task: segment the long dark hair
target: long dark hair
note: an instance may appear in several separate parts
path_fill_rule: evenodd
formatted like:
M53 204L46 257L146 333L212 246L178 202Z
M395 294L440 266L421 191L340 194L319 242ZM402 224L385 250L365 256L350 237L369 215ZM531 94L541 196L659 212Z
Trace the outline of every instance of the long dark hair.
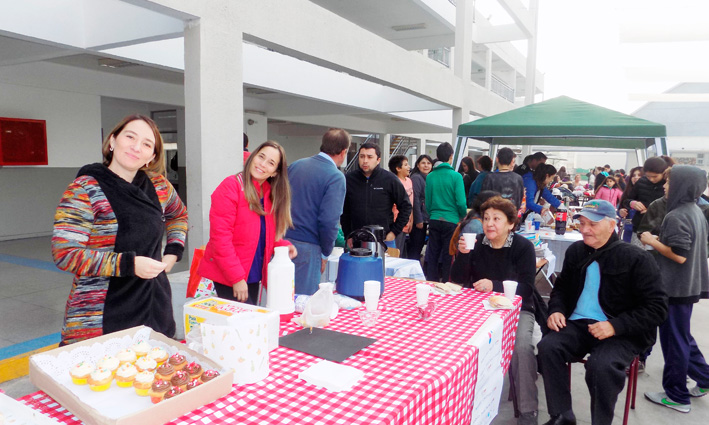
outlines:
M557 174L557 170L553 165L549 164L542 164L537 165L537 167L533 173L533 178L535 181L537 186L537 190L542 190L545 185L545 181L548 176L555 175Z
M474 175L473 173L476 171L473 160L470 157L466 156L462 158L461 163L459 170L459 172L463 173L463 166L462 168L463 163L465 163L467 167L468 171L463 174L466 174L472 178Z
M413 169L412 169L410 174L412 175L416 173L420 173L419 166L420 162L424 159L427 159L432 165L433 167L433 162L432 158L428 155L427 154L423 154L418 157L416 161Z
M632 179L633 175L637 172L640 172L640 177L644 176L644 170L642 166L638 166L631 169L626 178L626 186L620 201L619 205L622 205L623 201L625 201L632 190L634 186Z

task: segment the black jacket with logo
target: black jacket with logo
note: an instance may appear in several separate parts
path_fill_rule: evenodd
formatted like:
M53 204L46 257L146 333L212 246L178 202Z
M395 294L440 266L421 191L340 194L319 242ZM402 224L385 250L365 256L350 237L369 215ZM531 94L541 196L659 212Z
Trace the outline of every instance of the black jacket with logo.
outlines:
M407 223L412 212L412 207L403 185L397 176L390 172L385 170L378 166L373 171L370 177L366 177L360 169L356 169L346 174L346 193L341 222L343 232L346 238L349 233L366 225L379 225L384 227L385 234L390 231L397 235L401 232ZM399 212L396 222L394 221L392 208L395 203Z
M633 342L640 351L654 344L658 326L666 319L668 307L668 297L664 289L659 268L651 255L642 249L628 243L621 242L608 249L610 244L620 239L614 233L595 259L598 262L601 276L598 298L602 310L615 330L615 337L625 338ZM560 311L567 319L573 312L585 285L586 269L593 259L588 258L597 251L582 241L577 241L567 249L562 270L555 283L549 302L549 315Z

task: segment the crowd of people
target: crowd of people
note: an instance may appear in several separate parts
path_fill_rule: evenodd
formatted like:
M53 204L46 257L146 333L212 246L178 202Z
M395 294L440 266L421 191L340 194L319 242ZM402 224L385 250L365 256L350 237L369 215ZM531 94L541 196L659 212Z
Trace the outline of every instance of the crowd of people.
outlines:
M407 258L422 261L428 281L453 281L479 292L502 291L504 279L517 281L522 304L510 372L520 413L519 424L537 424L537 370L543 375L550 425L575 424L566 363L588 355L586 379L591 395L591 412L594 424L611 424L618 394L624 386L626 368L637 355L642 362L651 354L658 326L665 363L661 391L644 394L650 401L681 412L690 412L690 398L709 393L709 368L689 329L693 304L709 295L707 259L709 208L706 173L693 166L675 165L670 157L652 157L626 175L623 169L614 174L609 165L592 169L585 184L580 174L570 175L564 166L557 170L540 151L527 157L517 166L512 149L500 148L493 163L491 157L464 158L458 171L453 168L453 148L448 142L438 146L435 158L420 154L412 169L406 156L393 156L384 170L379 144L368 142L358 147L356 168L344 175L339 169L346 159L352 139L344 129L329 129L322 138L319 154L288 164L283 146L269 140L245 155L244 171L226 177L211 195L209 240L198 273L214 282L218 297L258 304L268 286L268 263L277 246L287 246L295 265L295 292L313 295L340 231L345 236L367 225L381 225L386 239ZM84 166L64 193L55 215L52 251L57 267L75 274L62 329L62 345L143 324L171 337L175 332L168 273L183 254L187 230L187 209L165 176L163 142L156 124L146 116L132 115L121 121L102 143L103 162ZM535 288L536 260L533 243L516 232L521 220L531 213L544 215L562 204L554 189L586 199L574 218L584 239L569 246L547 306ZM477 233L477 242L470 251L460 233ZM544 335L536 348L532 338L536 322ZM698 384L688 390L686 377Z

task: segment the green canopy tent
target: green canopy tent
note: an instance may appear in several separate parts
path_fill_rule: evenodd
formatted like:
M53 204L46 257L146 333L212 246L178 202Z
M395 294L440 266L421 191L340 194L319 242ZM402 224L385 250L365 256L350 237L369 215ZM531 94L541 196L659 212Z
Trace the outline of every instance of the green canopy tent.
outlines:
M650 151L657 155L667 154L666 143L666 129L664 125L635 117L564 96L555 98L463 124L458 127L454 163L458 166L466 151L468 138L484 141L490 145L490 157L494 158L498 145L529 145L624 149L635 149L638 163L642 164Z

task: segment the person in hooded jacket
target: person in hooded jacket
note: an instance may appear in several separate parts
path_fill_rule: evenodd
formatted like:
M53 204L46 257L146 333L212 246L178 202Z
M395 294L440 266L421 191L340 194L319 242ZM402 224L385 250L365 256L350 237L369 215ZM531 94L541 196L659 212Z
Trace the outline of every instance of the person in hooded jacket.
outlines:
M690 331L690 327L693 305L703 298L709 298L709 270L707 266L707 246L706 242L709 236L709 227L703 214L696 202L707 186L707 177L704 171L693 166L675 165L669 172L665 186L667 191L667 214L662 223L659 238L646 231L639 236L642 242L653 247L660 254L657 258L665 289L669 297L668 319L659 327L660 342L665 361L662 383L664 392L646 392L645 397L655 403L685 413L691 410L690 397L699 397L709 393L709 367ZM698 384L687 390L687 376Z
M647 158L643 166L644 175L636 182L621 202L621 208L625 208L629 211L632 209L636 211L632 219L633 228L638 228L650 204L655 200L664 196L664 180L662 174L668 167L667 162L660 157Z

